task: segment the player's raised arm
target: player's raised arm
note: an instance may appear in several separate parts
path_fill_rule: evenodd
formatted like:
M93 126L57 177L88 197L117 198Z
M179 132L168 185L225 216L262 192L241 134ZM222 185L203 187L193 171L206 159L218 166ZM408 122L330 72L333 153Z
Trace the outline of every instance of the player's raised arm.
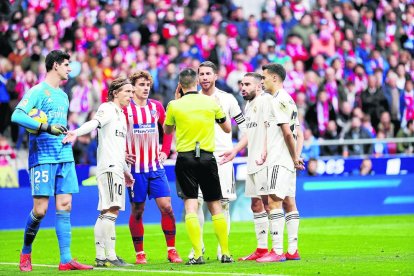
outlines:
M99 125L99 123L97 120L93 119L85 123L80 127L77 129L72 131L68 131L67 134L62 141L62 143L73 143L76 139L78 136L82 136L91 132L96 129Z

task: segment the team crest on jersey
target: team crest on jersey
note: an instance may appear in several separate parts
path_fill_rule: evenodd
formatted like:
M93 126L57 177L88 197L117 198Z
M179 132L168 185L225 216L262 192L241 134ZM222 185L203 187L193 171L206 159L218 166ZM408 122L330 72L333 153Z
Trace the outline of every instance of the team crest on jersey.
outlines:
M285 102L280 102L280 106L281 110L286 110L287 108L287 103Z
M103 117L104 115L104 111L103 110L99 110L96 114L95 116L98 117Z
M158 112L155 110L151 110L151 116L154 118L158 118Z
M253 111L254 112L256 113L257 112L257 108L258 107L254 106Z
M46 89L44 92L47 97L50 97L51 94L49 90Z

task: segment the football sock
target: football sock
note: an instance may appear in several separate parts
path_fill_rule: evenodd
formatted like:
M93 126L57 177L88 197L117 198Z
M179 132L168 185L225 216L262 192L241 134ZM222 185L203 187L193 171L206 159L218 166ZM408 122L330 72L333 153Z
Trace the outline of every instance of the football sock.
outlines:
M220 245L222 252L223 256L224 255L230 256L229 252L228 241L228 236L227 229L228 229L226 221L223 213L219 213L221 214L214 215L212 216L212 220L215 233Z
M103 215L99 215L96 221L94 229L95 246L96 252L96 258L100 260L104 260L106 259L105 248L105 237L102 220L103 219Z
M197 259L202 255L201 233L200 228L199 221L196 213L187 213L185 217L185 223L187 231L188 234L194 250L194 258Z
M221 202L221 204L223 212L227 225L227 233L229 236L230 230L230 220L231 222L230 213L230 203L228 199L222 199ZM221 256L222 254L220 244L218 244L217 251L217 256Z
M226 198L226 200L221 202L222 207L224 216L227 224L227 234L231 233L230 232L230 220L231 222L230 213L230 203Z
M57 209L56 213L56 224L55 228L60 250L60 259L62 264L66 264L72 260L71 251L70 253L71 235L71 234L70 211L58 210Z
M197 214L200 226L200 236L202 248L204 248L203 235L203 227L205 222L203 206L204 200L199 198L198 201L198 210Z
M285 220L284 213L282 209L274 209L272 210L271 210L269 215L270 219L271 229L272 243L272 247L276 254L280 255L283 254L283 233L285 224Z
M298 248L298 235L299 223L300 219L298 211L293 211L286 214L285 213L286 224L288 235L288 253L290 254L294 254Z
M27 220L24 233L24 244L22 250L22 254L27 254L31 253L32 249L32 244L34 240L39 229L42 218L34 216L33 210L32 210L29 215L27 219Z
M129 223L129 227L134 247L136 253L144 251L143 247L144 233L144 229L142 215L139 220L135 219L137 218L131 214L130 216Z
M107 251L107 256L108 260L113 260L117 259L117 257L115 251L116 236L115 231L115 224L117 217L117 215L108 212L104 214L103 213L103 217L102 221L104 233L105 248Z
M257 242L257 248L260 249L266 249L267 251L268 245L268 235L269 223L269 219L268 215L266 211L265 211L258 213L254 213L254 220L253 218L254 223Z
M175 218L172 210L168 211L170 212L162 212L161 215L161 226L165 236L167 247L175 247L176 226L175 222Z

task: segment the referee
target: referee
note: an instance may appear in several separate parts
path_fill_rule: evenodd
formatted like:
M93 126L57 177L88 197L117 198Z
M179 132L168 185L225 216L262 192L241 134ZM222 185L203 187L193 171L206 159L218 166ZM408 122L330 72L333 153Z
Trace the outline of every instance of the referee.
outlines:
M194 257L189 259L187 265L205 264L202 254L201 233L197 214L198 204L198 189L200 188L211 214L215 232L222 250L221 263L228 263L233 262L228 247L227 224L220 203L222 196L219 179L217 164L213 153L215 149L215 121L228 134L231 130L230 122L226 121L226 116L219 106L210 97L197 93L197 73L192 69L185 69L179 73L179 82L174 100L169 103L164 124L164 133L171 134L176 129L176 145L178 153L175 170L178 182L183 193L186 214L185 219L186 228L195 252Z

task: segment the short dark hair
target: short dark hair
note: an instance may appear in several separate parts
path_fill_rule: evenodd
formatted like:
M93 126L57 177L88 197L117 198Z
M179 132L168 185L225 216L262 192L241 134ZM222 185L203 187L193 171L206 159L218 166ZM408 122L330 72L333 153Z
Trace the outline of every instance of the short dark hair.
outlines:
M259 82L261 82L262 78L263 78L261 74L254 72L249 72L245 74L244 77L252 77Z
M286 76L286 72L283 66L279 64L275 63L268 63L270 64L263 65L262 68L263 71L268 70L268 71L270 74L274 74L280 77L280 78L282 82L285 80Z
M205 61L201 63L198 68L198 73L199 71L199 69L202 67L207 67L212 68L213 71L216 75L218 71L218 70L217 66L212 62L210 61Z
M193 86L197 83L197 73L194 69L188 68L186 68L179 73L179 83L181 84L182 88L187 89Z
M131 84L130 80L127 78L122 77L115 79L110 85L108 91L108 101L113 101L114 97L114 96L118 91L121 88L125 85L127 84Z
M59 64L59 65L63 63L65 61L63 60L68 60L70 59L70 55L68 53L58 50L53 50L47 55L45 60L46 70L47 72L51 71L55 62Z

